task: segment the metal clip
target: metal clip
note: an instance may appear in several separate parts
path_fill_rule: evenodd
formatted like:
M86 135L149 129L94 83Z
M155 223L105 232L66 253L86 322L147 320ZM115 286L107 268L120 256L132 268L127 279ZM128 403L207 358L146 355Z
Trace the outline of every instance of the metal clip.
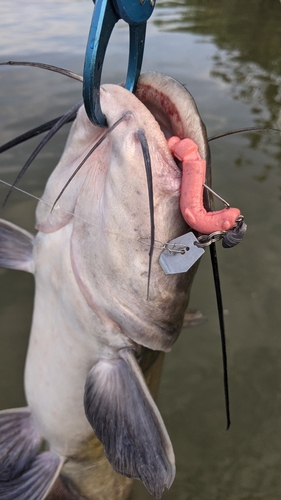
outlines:
M224 237L226 231L217 231L207 235L202 235L198 237L198 242L196 242L193 244L200 248L204 248L212 244L213 243L215 243Z
M222 246L225 248L231 248L235 246L242 241L243 238L247 229L247 225L244 222L244 216L240 215L236 220L237 224L235 227L226 231L217 231L212 233L208 235L202 235L198 237L198 241L193 244L200 248L204 248L212 244L217 242L222 239Z

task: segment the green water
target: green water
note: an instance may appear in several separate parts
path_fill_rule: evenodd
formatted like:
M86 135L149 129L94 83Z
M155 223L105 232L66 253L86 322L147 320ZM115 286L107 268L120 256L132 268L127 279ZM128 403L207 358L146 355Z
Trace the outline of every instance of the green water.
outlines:
M171 490L164 495L165 500L278 500L281 493L281 337L280 333L281 313L281 240L280 213L281 203L280 134L264 132L229 136L211 143L214 188L234 206L240 207L248 225L247 234L242 244L234 249L225 250L218 246L227 333L232 426L225 432L225 422L219 334L209 255L204 256L192 291L191 306L200 309L208 320L203 326L184 331L172 351L166 358L158 402L174 446L177 465L177 475ZM254 126L280 128L281 72L281 4L276 0L214 0L167 2L159 1L149 24L143 70L162 71L180 80L194 96L210 137L236 128ZM81 74L92 8L92 1L26 1L0 0L0 60L35 60L65 67ZM60 115L81 99L81 84L51 73L29 68L0 67L0 144L32 127ZM0 270L0 408L8 408L25 404L22 386L22 377L32 311L33 278L25 273ZM36 196L40 196L47 178L61 154L67 133L64 129L41 154L30 171L19 186ZM103 74L104 81L118 83L124 79L127 60L127 27L121 22L111 41ZM20 193L14 193L0 215L29 230L33 230L36 201ZM38 141L34 139L0 156L0 178L10 183ZM149 495L139 483L135 489L134 500L148 500ZM8 189L0 184L0 202Z

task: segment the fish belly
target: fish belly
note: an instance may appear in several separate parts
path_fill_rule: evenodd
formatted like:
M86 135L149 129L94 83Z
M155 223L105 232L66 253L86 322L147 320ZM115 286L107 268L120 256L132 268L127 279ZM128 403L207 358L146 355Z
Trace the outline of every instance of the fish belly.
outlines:
M84 408L84 387L88 372L101 355L112 354L112 349L104 344L105 328L101 321L89 307L76 282L72 271L69 248L70 249L71 223L56 232L48 234L37 233L35 247L35 275L36 287L33 319L25 372L25 388L27 401L39 432L59 456L67 456L75 454L81 447L81 443L93 436L93 431L85 415Z

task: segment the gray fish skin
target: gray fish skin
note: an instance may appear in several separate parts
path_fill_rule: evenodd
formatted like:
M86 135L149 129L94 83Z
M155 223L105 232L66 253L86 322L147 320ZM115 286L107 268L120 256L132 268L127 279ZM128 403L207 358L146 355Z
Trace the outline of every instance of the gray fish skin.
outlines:
M59 467L65 462L63 470L79 487L79 478L75 478L72 465L94 437L93 428L99 432L113 469L128 477L142 479L150 493L159 499L165 487L170 487L175 474L174 456L170 440L159 412L149 393L137 362L147 350L168 352L180 333L196 266L184 275L165 276L158 262L161 248L154 248L149 296L147 301L148 256L147 237L150 233L149 205L143 157L137 133L140 128L145 132L150 152L153 178L156 240L165 243L186 232L188 228L181 215L179 205L181 173L170 152L166 138L172 135L191 138L198 144L201 156L210 162L205 129L191 95L177 81L163 75L153 73L140 76L137 97L118 86L106 85L101 88L101 106L110 126L128 112L126 117L88 159L65 191L52 211L50 207L74 171L104 131L90 123L82 106L73 125L62 157L50 178L36 212L36 227L38 232L34 240L32 259L26 255L23 260L28 263L27 270L35 274L36 288L33 319L25 372L25 388L28 405L37 433L49 443L51 464L59 458ZM129 420L130 440L122 445L113 424L103 441L103 411L110 412L111 373L117 374L111 419L121 420L126 410L126 397L137 413ZM149 412L147 435L152 451L138 444L142 438L139 434L138 407L135 401ZM138 464L130 462L128 457L137 457L142 452L142 472L138 474ZM129 372L132 378L132 398L125 382ZM98 499L96 492L88 488L87 499ZM111 445L115 440L119 455L118 462ZM164 457L160 465L155 459L158 454ZM48 496L49 490L43 495L33 500L42 500ZM83 403L86 379L85 408ZM5 255L0 263L5 267Z

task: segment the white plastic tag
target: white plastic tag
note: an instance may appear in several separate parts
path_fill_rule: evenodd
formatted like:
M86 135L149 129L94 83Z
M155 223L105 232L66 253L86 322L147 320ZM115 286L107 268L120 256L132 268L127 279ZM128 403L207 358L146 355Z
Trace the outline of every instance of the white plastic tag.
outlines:
M170 241L167 246L160 255L159 262L163 270L166 275L182 273L187 272L198 259L204 254L205 250L193 244L198 241L197 239L192 232L189 232L177 238Z

